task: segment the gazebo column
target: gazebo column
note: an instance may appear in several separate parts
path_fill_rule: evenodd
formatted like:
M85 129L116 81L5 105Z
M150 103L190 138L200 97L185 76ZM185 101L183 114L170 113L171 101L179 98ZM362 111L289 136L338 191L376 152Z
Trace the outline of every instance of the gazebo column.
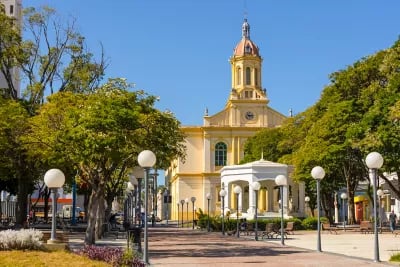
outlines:
M230 202L230 208L231 210L235 210L237 209L236 202L235 194L233 190L233 189L235 185L236 184L230 184L229 186L229 190L228 194L230 198L229 204Z
M239 205L238 207L239 213L242 213L243 205L243 189L242 191L238 196L238 201Z
M285 217L289 216L288 215L288 186L284 186L283 189L283 212Z
M267 198L266 189L267 188L262 188L260 189L259 202L259 206L260 210L262 210L267 211L267 207L266 205L267 201L266 196Z
M252 188L249 182L249 208L248 213L251 214L255 214L255 195L256 197L255 193L256 193Z

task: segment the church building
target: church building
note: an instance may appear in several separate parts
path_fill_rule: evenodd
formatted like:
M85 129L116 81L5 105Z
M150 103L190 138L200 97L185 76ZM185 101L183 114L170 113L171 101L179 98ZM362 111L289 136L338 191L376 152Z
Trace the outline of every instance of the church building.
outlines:
M244 19L241 39L237 44L230 59L231 69L231 91L227 92L228 98L223 110L211 116L206 109L203 120L203 126L182 126L186 139L187 156L185 160L177 159L172 162L170 167L166 172L166 184L172 197L172 202L169 208L169 218L175 220L180 219L179 215L183 208L187 217L188 215L191 220L193 209L200 209L205 213L209 212L211 216L221 214L221 199L219 193L223 185L221 181L221 172L225 166L238 165L244 156L244 145L247 139L253 136L261 129L279 127L286 117L282 114L268 106L269 101L266 90L262 85L262 59L258 46L250 39L250 24ZM225 214L230 205L225 203ZM248 190L248 186L244 185L243 190ZM266 205L272 208L272 204L265 203ZM232 199L227 196L227 200Z

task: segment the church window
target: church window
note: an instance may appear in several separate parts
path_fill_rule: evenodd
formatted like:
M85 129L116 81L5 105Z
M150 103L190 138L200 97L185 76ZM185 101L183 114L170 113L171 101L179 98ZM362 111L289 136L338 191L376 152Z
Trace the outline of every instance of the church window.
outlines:
M220 142L215 145L215 166L226 166L227 156L227 146L225 143L221 142Z
M247 67L246 70L246 85L251 85L251 71L249 67Z
M256 87L257 85L258 87L258 69L255 69L254 71L254 75L255 77L254 78Z
M13 15L14 11L14 6L12 5L10 5L10 10L9 8L10 14L11 15Z
M251 54L252 53L252 49L250 45L246 45L245 50L245 54Z
M240 85L241 83L241 69L242 68L238 67L236 73L237 85Z
M245 91L245 98L251 98L249 99L253 98L253 91Z

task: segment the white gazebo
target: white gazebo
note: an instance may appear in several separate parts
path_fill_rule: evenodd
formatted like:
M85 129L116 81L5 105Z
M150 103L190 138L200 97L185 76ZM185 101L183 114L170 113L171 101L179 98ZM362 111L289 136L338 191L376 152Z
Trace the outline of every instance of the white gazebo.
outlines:
M275 179L277 175L284 175L288 177L287 185L283 190L283 205L284 217L288 218L292 216L305 216L305 210L304 202L305 196L304 183L295 183L290 178L290 167L287 165L273 162L262 159L261 160L248 163L247 164L226 166L221 169L221 188L227 192L224 198L224 206L220 210L226 214L228 210L236 218L236 210L238 210L241 218L253 219L255 214L255 195L257 191L252 190L251 184L256 181L260 183L261 187L258 191L258 218L268 218L281 217L279 212L281 207L280 203L279 188L275 183ZM238 185L243 189L238 196L238 207L236 207L236 197L233 188Z

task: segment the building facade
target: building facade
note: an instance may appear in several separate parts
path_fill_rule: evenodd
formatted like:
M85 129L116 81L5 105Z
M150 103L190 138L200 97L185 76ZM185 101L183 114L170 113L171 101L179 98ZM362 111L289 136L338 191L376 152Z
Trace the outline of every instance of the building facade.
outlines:
M0 4L4 6L4 10L6 14L7 15L11 17L15 18L16 22L17 25L21 26L22 24L22 0L0 0ZM20 96L20 78L19 69L14 67L11 71L11 75L13 80L13 84L18 96ZM8 88L8 84L2 72L0 72L0 88Z
M185 212L192 214L192 204L197 209L201 209L205 214L209 211L211 215L220 214L221 208L219 193L221 189L221 171L224 166L237 165L244 158L244 145L247 139L254 136L260 129L278 127L285 120L285 116L268 106L269 101L266 90L262 86L262 60L258 46L250 39L250 26L246 18L242 25L242 38L237 44L230 59L231 69L231 88L224 109L213 115L209 115L207 109L203 118L203 126L183 126L182 129L186 136L187 157L185 161L177 159L172 162L170 167L166 172L166 184L172 197L172 201L169 213L171 219L178 219L179 201L195 198L195 202L191 204L191 209ZM210 193L210 199L207 199L206 195Z

